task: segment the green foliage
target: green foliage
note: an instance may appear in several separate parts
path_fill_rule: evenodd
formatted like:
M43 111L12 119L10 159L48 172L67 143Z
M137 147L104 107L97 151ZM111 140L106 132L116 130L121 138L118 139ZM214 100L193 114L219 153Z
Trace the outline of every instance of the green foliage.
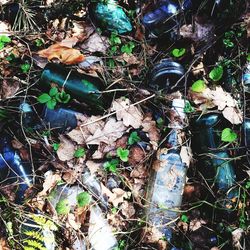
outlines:
M142 139L137 135L139 134L135 131L131 133L128 139L128 144L131 145L132 145L140 141Z
M44 43L42 39L36 39L35 42L36 47L41 47Z
M122 44L121 43L121 39L118 37L118 33L114 32L113 33L112 31L111 36L109 40L111 46L110 50L111 54L114 54L118 49L118 45Z
M234 47L234 43L229 39L223 39L223 44L224 44L226 48L230 48Z
M54 151L57 151L59 149L60 145L59 143L53 143L52 146Z
M189 219L187 215L183 214L181 216L181 221L187 223Z
M247 61L250 61L250 53L248 53L247 56Z
M70 212L70 208L69 203L67 199L62 199L56 204L56 208L55 208L59 216L60 215L65 215L69 213Z
M79 158L83 157L85 154L85 149L83 148L78 148L74 153L74 157Z
M115 61L114 60L110 58L110 60L109 58L107 63L109 68L112 69L115 67Z
M91 197L88 192L82 192L78 194L77 197L77 203L79 207L83 207L89 204L91 200Z
M69 94L66 94L66 92L62 90L61 93L57 93L56 95L56 99L59 103L63 103L65 104L69 102L70 98L71 98Z
M250 181L248 181L245 186L246 189L249 189L250 187Z
M229 128L225 128L225 130L224 128L221 134L221 141L226 142L230 142L230 143L236 140L237 139L237 135L233 130Z
M194 82L191 87L192 91L197 92L199 93L204 91L206 87L205 81L203 80L198 80Z
M109 171L113 173L116 173L117 171L117 167L119 163L119 160L117 159L113 159L110 161L108 161L104 163L104 166L105 170Z
M41 94L37 99L39 103L46 104L49 109L54 109L56 106L57 102L62 103L68 103L70 99L70 95L65 93L64 91L59 92L57 87L52 87L49 92L49 94L45 93Z
M121 240L118 242L118 246L115 247L114 250L124 250L126 246L126 241L125 240Z
M50 220L45 218L44 216L40 215L33 214L32 217L32 218L36 224L40 226L41 228L49 230L56 231L57 229L57 227L54 222Z
M187 113L193 113L195 110L193 106L192 106L188 100L186 100L185 103L184 112Z
M25 231L24 233L25 235L35 239L42 242L44 241L44 237L40 232L36 231Z
M212 70L209 74L209 78L214 81L218 81L222 78L223 74L224 71L222 66L220 66L222 65L218 66L212 69Z
M27 240L22 241L28 245L27 247L33 247L34 249L45 250L47 249L43 246L43 244L35 240L25 239ZM25 250L25 247L24 248Z
M126 44L121 47L121 52L124 53L129 54L127 55L132 54L133 50L135 46L134 42L130 41L128 41L130 42Z
M6 44L7 43L11 42L11 40L8 36L4 35L0 35L0 50L4 48Z
M182 57L186 52L186 49L184 48L179 48L181 49L176 48L172 50L172 55L176 58Z
M119 157L121 161L126 162L128 161L129 151L128 149L123 149L120 147L119 147L116 152L118 157Z
M159 117L156 121L156 123L158 127L158 128L162 128L164 124L164 121L162 117Z
M8 112L4 109L0 109L0 121L4 120L8 118Z
M28 63L24 63L23 65L22 63L20 67L23 73L28 73L30 69L31 65Z

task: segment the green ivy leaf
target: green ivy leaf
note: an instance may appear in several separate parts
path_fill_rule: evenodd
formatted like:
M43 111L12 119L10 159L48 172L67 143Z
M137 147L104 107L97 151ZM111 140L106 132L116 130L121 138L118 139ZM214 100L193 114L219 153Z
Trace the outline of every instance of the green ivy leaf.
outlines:
M199 93L204 91L206 89L206 85L204 80L197 80L197 81L193 83L191 87L192 91L197 92Z
M52 146L54 151L57 151L59 149L60 145L59 143L53 143Z
M219 67L216 67L213 69L212 70L209 74L209 78L214 81L218 81L222 78L223 74L224 71L222 66L217 66Z
M38 47L40 47L45 43L40 39L36 39L35 41L35 45Z
M122 53L131 54L135 46L135 45L131 40L129 43L124 45L121 47L121 51Z
M46 104L49 109L54 109L57 103L57 101L53 98L49 100Z
M139 134L135 131L131 133L128 139L128 143L129 145L133 145L133 144L138 142L142 139L137 135Z
M67 199L63 199L61 200L56 204L56 208L55 208L57 212L58 215L64 215L69 213L70 212L70 208L69 203Z
M78 148L74 153L74 157L79 158L83 157L85 154L85 149L83 148Z
M250 52L247 56L247 61L250 61Z
M89 204L91 200L91 197L88 192L82 192L78 194L77 197L77 203L79 207L83 207Z
M185 113L193 113L195 110L193 106L191 105L189 101L185 101L185 105L184 110Z
M57 93L56 96L57 101L61 103L68 103L71 97L68 93L67 95L65 91L61 91L61 93Z
M128 160L129 150L125 149L123 149L120 147L119 147L116 152L118 157L120 158L120 160L124 161L122 162L127 162Z
M181 57L185 54L186 50L185 48L179 48L181 49L176 48L172 50L172 55L177 58Z
M112 172L112 173L116 173L117 171L117 165L119 164L119 160L117 159L113 159L110 161L108 161L103 164L105 165L103 165L106 170Z
M236 140L237 139L237 135L233 130L229 128L224 128L226 129L223 129L221 136L221 141L226 142L230 142L230 143Z
M42 103L47 103L50 99L51 101L51 96L46 93L44 93L37 98L38 102L44 104Z
M1 35L0 38L0 42L4 43L8 43L12 41L11 40L8 36L4 35Z
M26 63L21 65L21 69L23 73L27 73L30 69L30 64Z
M2 42L0 42L0 50L4 48L5 44Z
M187 223L188 221L189 220L187 215L183 214L181 217L181 221Z
M52 97L56 96L56 95L58 92L58 88L56 87L52 87L49 92L49 95Z

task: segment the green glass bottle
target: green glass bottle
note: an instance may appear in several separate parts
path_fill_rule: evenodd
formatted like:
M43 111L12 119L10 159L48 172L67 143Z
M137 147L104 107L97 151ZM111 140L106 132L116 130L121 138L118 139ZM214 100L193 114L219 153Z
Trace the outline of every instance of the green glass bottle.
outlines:
M47 64L42 73L40 81L40 85L43 86L50 87L54 84L60 88L64 88L65 92L73 98L77 99L79 102L83 102L90 106L93 109L99 111L103 111L107 102L105 102L104 98L101 91L104 87L100 79L79 73L75 71L71 71L58 64L50 63Z

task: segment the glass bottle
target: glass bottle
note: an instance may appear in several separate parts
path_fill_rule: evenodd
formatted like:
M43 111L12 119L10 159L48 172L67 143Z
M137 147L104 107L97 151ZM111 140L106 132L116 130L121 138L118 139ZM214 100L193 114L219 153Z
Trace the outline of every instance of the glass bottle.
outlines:
M147 203L146 206L146 220L151 234L156 234L159 239L165 236L168 241L171 241L173 221L179 217L178 209L180 208L182 201L182 196L186 179L186 174L189 163L189 149L183 128L187 125L184 111L185 103L185 99L174 99L172 102L172 107L170 113L170 120L169 127L171 130L166 140L164 148L159 149L157 153L157 158L153 165L148 187L146 198ZM182 158L182 153L185 152L186 158Z
M131 31L132 27L131 23L129 19L122 8L118 4L115 0L108 0L106 1L100 1L96 4L94 4L90 5L90 10L93 16L96 21L96 23L105 29L111 32L116 32L119 34L123 34Z
M31 165L29 164L25 164L21 159L18 153L12 148L10 139L8 136L2 135L0 139L0 180L3 185L7 184L11 184L15 186L16 186L16 203L20 203L25 200L24 199L25 192L32 184L32 172Z
M76 99L81 102L83 102L90 106L93 110L102 111L104 110L105 102L108 100L103 98L101 91L104 87L100 79L79 73L75 71L71 71L62 66L58 64L52 63L47 64L42 73L40 81L41 86L51 87L52 85L56 85L60 88L64 88L65 92L71 95L71 97Z
M185 71L182 65L169 59L164 59L154 66L150 73L150 75L149 86L153 89L158 91L163 90L165 93L169 91L174 91L178 86L178 90L182 84L181 78L185 79L184 78L184 75Z

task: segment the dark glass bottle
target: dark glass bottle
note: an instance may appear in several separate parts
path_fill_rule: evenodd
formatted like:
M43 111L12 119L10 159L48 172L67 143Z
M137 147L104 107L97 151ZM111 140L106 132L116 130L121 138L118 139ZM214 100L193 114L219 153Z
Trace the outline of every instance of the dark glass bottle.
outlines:
M54 84L61 88L64 88L65 92L71 95L71 97L76 99L81 102L85 103L95 110L99 111L103 111L106 103L109 101L107 95L105 100L101 92L104 87L100 79L79 73L75 71L71 71L62 66L58 64L48 63L44 69L41 76L40 83L43 86L51 87L52 84Z
M221 121L222 119L219 114L214 113L210 113L202 116L194 118L191 126L193 130L192 132L193 136L192 141L192 149L195 154L197 154L198 160L198 165L197 163L199 169L210 186L215 186L215 190L217 194L217 202L219 206L226 210L233 209L232 199L238 197L238 189L234 187L236 183L236 176L232 160L229 154L226 149L220 150L220 146L221 142L220 138L221 130Z
M182 196L186 179L186 172L190 161L182 159L181 152L185 152L188 158L189 156L189 148L183 129L187 124L184 111L185 103L185 99L174 99L172 103L171 114L172 119L169 124L171 131L168 136L164 148L159 149L156 160L153 164L148 187L146 201L148 202L146 205L146 220L152 235L156 233L159 241L161 237L166 237L167 241L171 241L173 223L170 222L173 221L179 216L178 209L180 208L182 201Z
M3 185L7 184L11 184L16 186L16 201L17 203L21 203L24 199L24 195L26 190L32 185L32 170L30 164L25 164L21 159L17 152L11 147L10 138L4 135L2 135L0 139L0 180Z
M180 89L180 85L182 87L185 71L182 65L169 59L164 59L154 66L150 73L149 86L153 89L157 91L161 90L165 92L173 91L177 89Z

